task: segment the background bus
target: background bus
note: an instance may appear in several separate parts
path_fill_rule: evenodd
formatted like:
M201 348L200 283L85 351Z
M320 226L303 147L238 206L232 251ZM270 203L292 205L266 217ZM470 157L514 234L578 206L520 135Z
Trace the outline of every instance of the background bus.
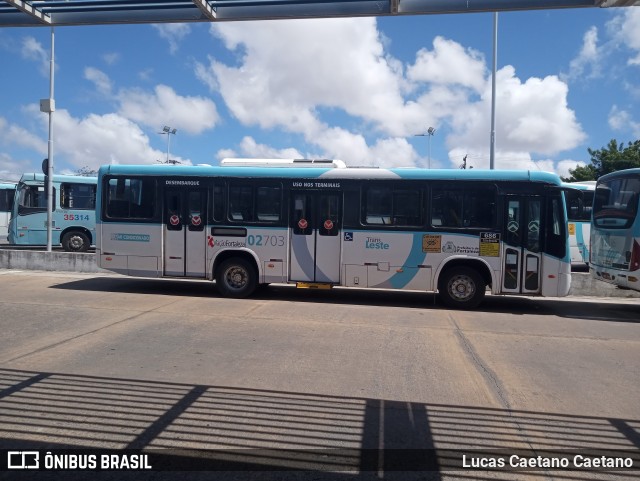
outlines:
M95 241L95 225L96 177L54 175L53 182L54 196L52 238L52 245L61 245L67 252L85 252ZM17 186L9 229L9 243L15 245L47 245L46 223L47 219L47 200L45 190L45 175L37 173L29 173L22 176Z
M638 213L638 205L640 193L640 167L611 173L601 177L597 183L595 192L591 238L591 255L590 272L594 278L625 288L640 290L640 221Z
M0 241L6 241L7 239L9 221L11 214L15 192L16 184L9 182L0 182Z
M228 297L249 297L259 283L295 283L300 286L339 286L437 291L446 305L471 309L481 303L488 285L494 294L567 296L570 285L570 269L564 200L559 176L541 172L513 171L266 167L142 166L111 165L100 168L98 185L96 253L100 267L124 274L149 277L177 277L215 279L219 292Z
M563 186L568 187L575 190L565 190L565 194L568 222L568 230L571 263L589 263L589 251L591 218L596 181L586 181L582 182L564 183Z

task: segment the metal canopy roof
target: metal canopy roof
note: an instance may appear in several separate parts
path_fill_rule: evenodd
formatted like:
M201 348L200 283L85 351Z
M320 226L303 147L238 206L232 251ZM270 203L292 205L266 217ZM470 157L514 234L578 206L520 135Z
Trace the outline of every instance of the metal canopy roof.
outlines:
M200 22L305 18L433 14L568 8L625 6L640 5L640 0L146 0L0 0L0 26L67 26L74 25L185 22Z

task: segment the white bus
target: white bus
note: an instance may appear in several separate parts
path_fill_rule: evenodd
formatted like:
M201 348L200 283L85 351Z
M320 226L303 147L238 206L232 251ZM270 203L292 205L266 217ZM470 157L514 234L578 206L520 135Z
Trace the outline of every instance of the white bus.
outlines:
M568 227L570 254L571 262L579 264L589 264L589 250L591 219L594 193L596 181L585 181L562 184L566 187L571 187L565 191L565 195L568 220Z
M590 272L594 278L628 289L640 290L640 218L639 211L640 183L640 167L611 173L603 176L598 180L595 193L591 234L591 253Z
M16 184L9 182L0 182L0 241L6 241L7 238L9 222L13 205L13 201L15 193Z
M564 198L559 177L550 173L522 171L443 170L316 167L259 167L155 166L111 165L101 167L98 178L96 255L100 267L119 273L138 276L214 279L221 295L240 298L250 296L259 284L292 283L302 287L346 286L364 288L406 289L438 293L447 306L472 309L483 300L487 286L493 294L567 296L570 286L570 266Z

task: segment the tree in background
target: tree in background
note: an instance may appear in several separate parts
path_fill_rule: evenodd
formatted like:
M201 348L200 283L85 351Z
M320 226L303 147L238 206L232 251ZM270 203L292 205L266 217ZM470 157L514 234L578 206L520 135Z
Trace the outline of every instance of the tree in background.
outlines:
M595 150L588 148L589 155L591 156L591 165L579 166L574 169L569 169L570 178L563 178L564 181L569 182L596 180L603 175L616 171L621 170L640 167L640 140L629 142L626 148L622 142L619 146L615 139L612 139L606 148Z

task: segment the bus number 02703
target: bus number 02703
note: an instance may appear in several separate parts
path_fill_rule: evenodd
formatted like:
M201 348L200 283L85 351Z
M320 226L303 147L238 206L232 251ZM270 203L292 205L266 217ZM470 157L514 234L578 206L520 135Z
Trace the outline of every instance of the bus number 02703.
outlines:
M89 215L75 214L64 214L63 219L67 221L79 221L83 220L88 221L89 219Z
M281 235L280 236L264 235L249 235L247 238L247 245L252 246L273 246L273 247L285 245L285 237Z

